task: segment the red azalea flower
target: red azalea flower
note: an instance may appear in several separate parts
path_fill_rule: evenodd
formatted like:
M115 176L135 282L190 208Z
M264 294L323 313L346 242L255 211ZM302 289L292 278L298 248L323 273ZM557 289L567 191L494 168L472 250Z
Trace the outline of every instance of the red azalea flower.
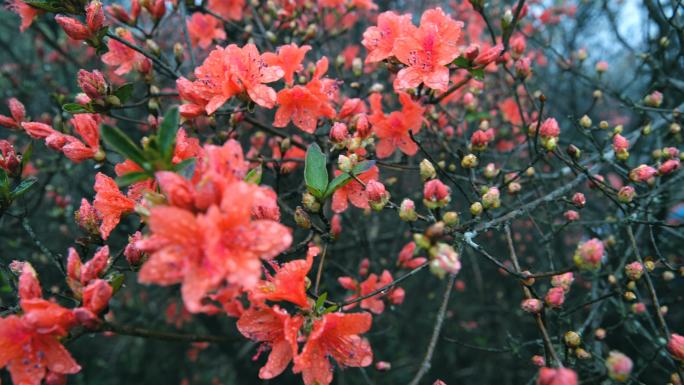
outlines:
M332 367L328 357L332 357L340 367L366 367L372 363L373 355L369 342L358 335L369 331L373 319L369 313L354 313L350 314L338 313L329 313L314 321L312 329L300 354L295 357L293 371L302 374L305 385L328 385L333 380Z

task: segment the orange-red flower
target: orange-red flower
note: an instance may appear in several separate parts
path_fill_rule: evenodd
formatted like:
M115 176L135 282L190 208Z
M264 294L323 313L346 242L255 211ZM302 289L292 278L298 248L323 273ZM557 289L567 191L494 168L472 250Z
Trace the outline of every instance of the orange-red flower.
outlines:
M393 112L388 115L384 115L381 110L380 101L381 96L376 93L371 96L371 102L372 114L369 119L373 126L373 131L379 140L376 146L376 154L378 158L385 158L390 156L398 148L404 153L410 156L417 152L418 147L411 137L409 132L416 134L420 131L423 121L422 117L425 110L418 102L413 101L407 93L399 91L398 93L400 102L402 105L402 110Z
M287 301L295 304L302 308L309 308L310 306L306 292L306 277L311 268L314 256L319 253L318 247L310 246L306 259L301 259L288 262L279 267L275 267L276 271L274 275L261 283L257 287L252 293L251 299L258 301L268 300L271 301Z
M264 84L276 81L282 77L284 72L279 66L268 66L254 44L248 44L241 48L234 44L224 48L218 47L211 52L202 65L196 68L194 72L197 79L192 84L182 77L176 82L182 99L189 101L192 107L183 107L186 111L190 109L196 111L203 108L209 116L228 101L231 97L243 94L247 96L255 103L265 108L272 108L276 100L276 91Z
M222 17L226 19L233 20L242 20L243 10L245 6L245 0L208 0L208 8Z
M356 293L349 297L348 296L347 301L368 295L390 284L393 280L391 273L385 269L380 276L374 273L370 274L366 280L360 283L349 277L342 277L338 278L338 282L345 288ZM403 289L394 287L383 293L379 293L375 295L360 301L360 308L368 310L375 314L380 314L384 312L385 306L383 298L387 297L390 302L394 304L399 304L403 302L405 293ZM357 304L356 302L345 307L345 310L354 308Z
M320 318L314 320L312 329L300 354L295 357L293 371L302 374L305 385L329 385L333 378L332 369L329 357L333 357L340 367L365 367L371 364L373 355L369 342L358 335L369 331L373 319L369 313L327 313Z
M400 37L395 40L393 52L398 60L407 66L398 73L394 83L395 89L403 89L414 88L423 83L430 88L442 91L447 90L449 79L449 72L447 65L453 61L460 54L459 45L463 23L459 21L455 21L438 7L427 11L422 15L419 29L410 24L408 30Z
M277 306L272 307L250 308L243 313L237 322L237 328L245 337L257 341L263 342L265 346L271 349L267 362L259 371L259 379L271 379L282 373L298 351L297 340L298 333L303 323L302 315L291 316L283 309Z
M189 35L193 44L204 49L208 48L212 44L213 40L226 40L226 34L222 24L218 19L211 15L197 12L193 14L191 18L187 22L187 27Z
M366 209L370 207L368 201L368 196L363 185L362 185L355 179L338 189L333 193L332 202L332 208L334 212L339 213L344 212L348 207L348 202L350 202L356 207ZM367 171L361 174L357 177L360 181L364 182L364 184L371 180L377 180L379 176L379 170L375 165ZM342 174L338 169L335 173L336 176Z
M86 144L76 139L66 144L62 149L63 153L71 160L77 163L87 159L93 158L98 155L99 147L99 115L95 114L77 114L69 121L81 137Z
M203 157L197 160L196 172L192 182L170 172L159 172L157 178L169 204L151 208L149 219L150 237L135 243L139 249L150 253L150 258L142 267L139 278L141 282L167 285L182 283L182 294L186 306L190 312L215 312L217 307L203 302L212 293L227 287L249 290L256 286L261 276L262 259L268 261L287 248L292 241L291 230L271 219L256 219L254 214L262 212L264 207L275 207L275 195L268 189L242 181L247 168L239 143L232 140L220 147L209 145L205 147Z
M32 23L36 16L41 14L45 12L33 7L32 7L25 2L21 0L10 0L8 3L8 8L15 13L20 16L21 19L20 32L24 32Z
M399 15L392 11L382 12L378 17L377 26L368 27L363 35L363 39L362 43L369 52L365 60L368 63L378 62L393 56L394 44L397 38L405 34L411 25L411 14Z
M65 336L69 329L75 325L75 319L72 312L55 303L42 299L40 287L33 268L27 263L13 263L12 267L18 267L21 271L19 282L20 303L23 313L20 317L13 315L0 319L0 367L7 367L15 384L30 385L39 385L48 373L52 372L64 375L76 373L81 369L58 339Z
M142 54L113 39L109 39L107 46L109 51L102 56L102 61L106 64L112 66L118 66L114 73L118 75L124 75L128 73L147 59ZM132 44L136 43L130 31L123 29L118 29L117 32L120 38Z
M308 133L314 133L316 129L318 119L322 117L333 118L335 115L335 110L330 104L330 99L334 90L334 82L329 79L322 79L323 75L328 71L328 61L325 56L317 62L315 71L312 80L304 86L297 85L291 88L286 88L278 92L277 97L278 108L273 125L276 127L286 127L291 120L295 126Z
M133 211L135 207L135 201L127 197L121 193L115 181L111 178L99 172L96 176L96 181L94 187L96 194L93 205L102 219L100 227L100 232L103 239L107 239L112 230L116 227L119 222L122 215Z
M284 72L283 78L288 85L292 85L294 78L294 74L302 70L303 69L302 62L307 52L312 49L310 45L304 45L299 47L295 43L279 46L276 54L270 52L264 53L263 57L266 63L271 66L279 66Z

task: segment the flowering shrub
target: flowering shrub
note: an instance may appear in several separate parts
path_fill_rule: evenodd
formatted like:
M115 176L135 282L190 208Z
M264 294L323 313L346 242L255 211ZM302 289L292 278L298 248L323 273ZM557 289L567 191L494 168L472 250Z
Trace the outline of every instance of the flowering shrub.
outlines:
M7 383L26 385L78 383L286 383L316 385L359 383L455 384L459 383L565 385L613 383L684 383L684 279L681 150L683 15L680 2L649 0L637 2L509 0L459 0L432 4L363 0L133 0L125 2L90 0L10 0L2 16L0 138L0 378Z

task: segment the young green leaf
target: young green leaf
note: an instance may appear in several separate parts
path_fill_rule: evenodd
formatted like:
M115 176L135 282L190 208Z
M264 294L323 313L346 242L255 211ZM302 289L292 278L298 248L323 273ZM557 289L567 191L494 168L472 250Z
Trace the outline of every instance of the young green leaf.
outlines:
M334 178L329 184L324 195L324 198L328 198L330 196L338 189L343 187L352 180L351 174L343 173ZM357 176L367 171L375 165L374 159L369 161L364 161L357 164L352 170L353 175Z
M89 109L82 105L77 103L67 103L62 106L63 111L72 114L86 113L91 112Z
M101 134L104 142L112 148L118 153L127 159L129 159L141 166L144 167L147 162L141 149L124 133L118 128L106 125L103 125L101 129Z
M322 312L324 308L325 302L327 299L327 292L323 292L318 298L315 304L315 306L314 310L318 313Z
M326 190L328 184L327 161L326 157L316 143L312 143L308 148L306 153L304 174L306 186L312 194L318 198L322 198Z
M116 178L117 185L120 187L125 187L134 183L142 181L151 178L149 174L145 172L131 172Z
M114 95L119 99L121 103L125 103L130 97L132 95L133 91L134 88L133 83L126 83L118 88L115 92L114 90Z
M173 107L164 115L164 119L160 126L158 134L158 140L159 146L163 160L170 162L174 152L174 148L176 137L179 127L179 111L178 107Z
M247 183L258 185L261 183L262 173L263 175L263 169L261 164L258 165L258 166L250 170L247 174L244 179Z
M11 199L15 199L19 197L25 193L37 182L37 178L33 177L29 177L18 184L11 193Z

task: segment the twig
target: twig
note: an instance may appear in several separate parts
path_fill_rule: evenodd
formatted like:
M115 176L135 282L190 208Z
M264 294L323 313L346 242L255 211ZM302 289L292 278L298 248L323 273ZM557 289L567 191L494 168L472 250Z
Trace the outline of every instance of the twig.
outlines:
M431 366L431 362L442 328L451 292L452 292L456 276L455 274L450 274L448 282L445 289L440 307L434 325L431 339L429 345L418 371L409 384L410 385L417 385L425 374L428 372Z

